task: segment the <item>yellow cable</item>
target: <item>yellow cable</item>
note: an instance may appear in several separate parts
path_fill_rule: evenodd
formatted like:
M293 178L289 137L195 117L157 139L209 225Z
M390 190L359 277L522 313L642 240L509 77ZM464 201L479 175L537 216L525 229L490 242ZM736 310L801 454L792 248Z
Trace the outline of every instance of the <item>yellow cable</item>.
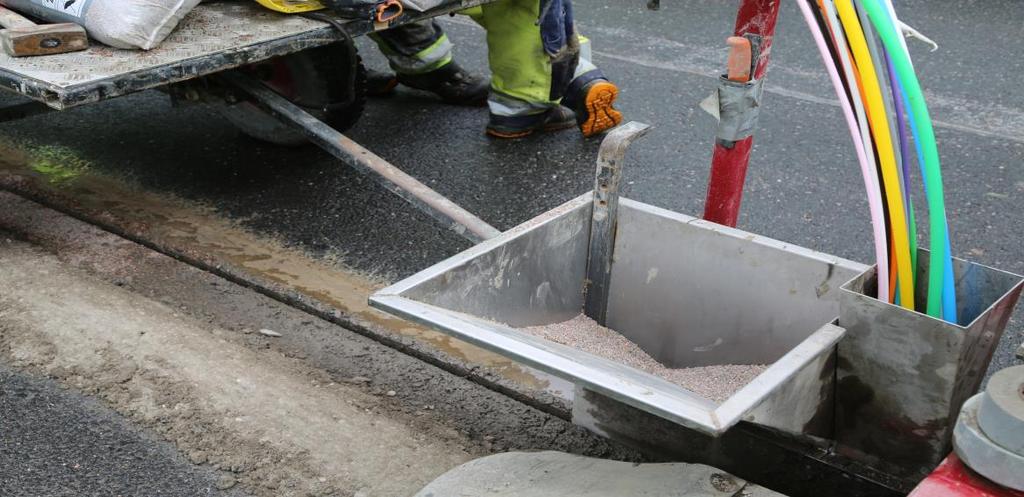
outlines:
M325 9L325 7L320 1L314 0L256 0L256 2L265 7L272 10L288 14L301 13Z
M907 224L890 130L879 81L858 16L850 0L836 0L837 12L843 25L858 68L861 73L869 124L876 141L884 185L885 194L891 220L891 235L895 248L894 254L899 282L900 305L914 311L914 291L908 235L906 228Z

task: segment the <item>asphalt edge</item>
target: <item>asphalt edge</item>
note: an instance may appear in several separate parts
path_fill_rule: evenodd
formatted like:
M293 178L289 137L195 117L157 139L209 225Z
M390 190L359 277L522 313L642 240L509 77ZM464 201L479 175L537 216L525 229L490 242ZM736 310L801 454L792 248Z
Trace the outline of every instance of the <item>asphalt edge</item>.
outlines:
M98 215L71 207L77 204L74 199L52 192L33 189L29 184L32 180L14 175L5 177L0 174L0 189L81 221L223 279L368 338L388 347L505 396L545 413L571 422L571 407L563 400L549 393L537 394L527 391L514 382L438 350L427 343L414 338L398 336L381 327L346 314L315 299L288 288L281 284L258 277L232 264L217 260L205 261L174 247L132 232Z

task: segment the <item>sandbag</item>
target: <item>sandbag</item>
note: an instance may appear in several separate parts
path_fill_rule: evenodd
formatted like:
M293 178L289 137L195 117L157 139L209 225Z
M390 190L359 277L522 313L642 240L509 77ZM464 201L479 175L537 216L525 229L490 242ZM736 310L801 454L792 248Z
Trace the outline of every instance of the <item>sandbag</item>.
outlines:
M138 48L149 50L160 44L171 32L182 18L198 4L201 0L0 0L0 4L29 15L51 22L72 22L84 27L92 39L117 48Z

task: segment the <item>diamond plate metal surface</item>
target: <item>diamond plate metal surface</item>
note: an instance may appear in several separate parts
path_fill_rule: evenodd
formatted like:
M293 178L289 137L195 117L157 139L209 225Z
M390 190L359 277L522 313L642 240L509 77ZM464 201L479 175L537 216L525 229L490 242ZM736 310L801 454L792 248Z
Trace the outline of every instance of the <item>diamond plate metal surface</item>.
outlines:
M47 56L15 58L0 53L0 68L62 88L175 63L190 59L324 28L324 23L301 17L277 14L261 8L255 3L230 2L201 5L192 11L160 46L150 51L114 49L95 42L87 51Z
M333 42L339 37L328 24L298 16L278 14L264 9L253 2L232 1L200 5L189 14L160 46L150 51L116 49L96 43L87 51L48 56L15 58L0 53L0 81L6 88L60 108L84 103L213 72L248 62ZM104 82L106 87L95 91L97 95L85 95Z
M0 89L23 95L59 110L216 73L267 59L329 44L346 37L326 22L268 11L249 0L226 0L201 4L182 20L177 29L157 48L148 52L115 49L96 43L88 51L58 55L16 59L0 54ZM399 18L388 23L376 23L369 19L337 19L349 37L358 37L379 30L455 12L495 0L444 0L442 4L425 12L408 11Z

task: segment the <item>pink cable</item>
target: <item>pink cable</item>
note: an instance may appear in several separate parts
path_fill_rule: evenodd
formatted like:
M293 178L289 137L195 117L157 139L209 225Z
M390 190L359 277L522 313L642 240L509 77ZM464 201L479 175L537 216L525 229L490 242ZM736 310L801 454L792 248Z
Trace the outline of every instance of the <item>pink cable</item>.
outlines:
M798 0L798 4L814 38L831 79L845 117L860 165L867 193L870 213L874 234L878 281L877 299L888 302L889 275L888 270L888 249L880 187L874 165L869 162L863 148L863 142L853 110L844 90L843 84L821 30L806 0ZM837 50L842 50L846 47L837 47Z

